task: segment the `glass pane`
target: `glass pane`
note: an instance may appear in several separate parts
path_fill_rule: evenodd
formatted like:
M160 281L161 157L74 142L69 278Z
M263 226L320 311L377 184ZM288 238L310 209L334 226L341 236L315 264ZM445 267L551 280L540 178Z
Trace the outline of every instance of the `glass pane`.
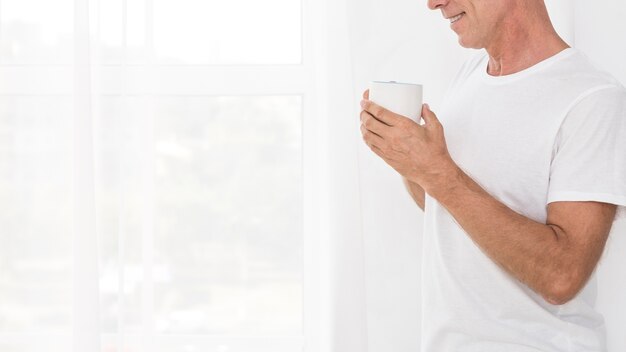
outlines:
M0 332L56 332L69 331L71 317L71 278L72 188L71 184L72 174L72 99L62 97L6 97L0 97L0 244L0 290Z
M130 64L146 62L152 54L146 39L152 32L158 62L173 64L297 64L301 62L301 0L270 0L261 2L252 0L212 1L200 0L153 0L153 29L147 28L152 23L144 0L127 0L127 51L123 54L123 0L101 1L98 9L100 46L99 53L104 63L120 63L124 54ZM0 6L0 64L66 64L72 62L74 21L73 0L46 1L42 0L2 0Z
M146 37L149 30L146 28L148 15L146 6L147 0L107 0L99 2L100 36L100 57L103 63L108 64L120 64L125 58L129 64L146 63L150 58L150 54ZM123 42L124 30L123 16L124 10L124 3L126 7L126 52L124 52Z
M231 0L227 1L181 0L177 1L163 0L154 0L154 37L156 53L160 62L196 64L296 64L301 62L301 0Z
M155 301L156 327L159 332L176 333L202 333L224 335L279 335L302 334L302 246L301 103L301 96L278 96L274 97L173 97L160 99L154 126L156 162L155 256L156 266L167 268L167 273L156 284Z
M155 204L153 211L155 253L152 268L155 290L152 311L157 332L230 336L300 336L302 332L302 220L301 129L302 101L300 96L239 97L195 97L123 98L111 96L102 98L101 108L95 122L97 214L101 264L101 313L104 332L115 333L120 327L127 335L140 333L146 312L143 289L145 284L142 235L146 225L146 204ZM65 336L71 331L72 135L72 97L0 97L0 243L11 243L0 247L0 349L34 351L43 344L53 351L64 350L70 341ZM220 350L244 351L233 339L233 344L220 342ZM145 176L153 179L152 199L146 199ZM53 344L45 339L27 337L41 333L59 340ZM105 347L114 350L117 338L103 341ZM146 170L142 160L153 158L153 169ZM123 269L123 293L120 297L120 264ZM290 351L269 345L258 350ZM20 333L8 341L3 333ZM212 342L198 342L193 346L209 346ZM300 342L288 341L286 347ZM129 339L124 346L133 346Z
M73 11L73 0L2 0L0 6L0 63L15 63L19 64L30 63L39 63L54 64L71 62L73 53L73 34L74 30Z
M101 313L103 332L114 333L121 329L125 334L141 331L143 310L142 289L145 279L142 263L142 216L146 205L141 187L143 175L140 161L146 158L145 152L139 147L134 132L144 127L140 125L137 116L146 116L145 112L137 111L142 105L125 103L118 95L101 97L100 111L94 122L96 161L96 192L100 263ZM114 338L113 345L118 342Z

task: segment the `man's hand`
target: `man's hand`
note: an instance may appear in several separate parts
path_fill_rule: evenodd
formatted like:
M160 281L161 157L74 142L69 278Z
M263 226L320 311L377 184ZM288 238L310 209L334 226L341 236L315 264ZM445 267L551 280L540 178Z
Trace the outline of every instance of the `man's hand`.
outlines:
M394 113L368 100L370 92L365 90L361 104L362 110L360 115L362 136L369 148L409 181L419 184L425 190L439 188L444 179L443 175L449 175L457 170L456 165L451 158L448 152L445 140L443 128L436 116L425 103L421 113L426 124L420 125L408 118Z

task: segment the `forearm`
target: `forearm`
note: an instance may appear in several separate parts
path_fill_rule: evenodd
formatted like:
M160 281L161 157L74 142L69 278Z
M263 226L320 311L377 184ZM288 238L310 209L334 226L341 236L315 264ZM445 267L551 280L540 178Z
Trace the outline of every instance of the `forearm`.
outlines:
M408 180L403 176L403 182L408 192L411 196L420 209L425 210L425 192L423 188L416 183L412 182Z
M568 239L563 232L553 226L537 222L515 212L489 194L457 166L451 177L445 181L445 185L428 189L428 193L444 206L479 247L495 262L519 280L553 304L558 300L553 297L562 297L561 291L571 292L570 288L574 279L571 270L576 259L572 257L573 252L569 248Z

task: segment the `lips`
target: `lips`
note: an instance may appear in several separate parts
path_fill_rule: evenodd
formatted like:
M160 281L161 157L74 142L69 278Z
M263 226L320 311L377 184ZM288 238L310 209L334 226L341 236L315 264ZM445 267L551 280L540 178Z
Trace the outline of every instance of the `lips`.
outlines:
M447 18L449 19L451 24L455 23L456 22L460 19L462 18L465 13L463 12L459 14L458 15Z

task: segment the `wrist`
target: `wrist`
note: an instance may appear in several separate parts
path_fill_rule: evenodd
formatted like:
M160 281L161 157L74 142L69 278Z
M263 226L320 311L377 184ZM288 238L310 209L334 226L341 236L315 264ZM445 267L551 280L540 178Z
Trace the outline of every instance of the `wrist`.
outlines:
M464 172L451 160L445 167L440 168L440 171L432 177L430 183L425 187L425 191L433 198L436 199L439 203L443 204L447 198L454 197L455 192L463 183Z

